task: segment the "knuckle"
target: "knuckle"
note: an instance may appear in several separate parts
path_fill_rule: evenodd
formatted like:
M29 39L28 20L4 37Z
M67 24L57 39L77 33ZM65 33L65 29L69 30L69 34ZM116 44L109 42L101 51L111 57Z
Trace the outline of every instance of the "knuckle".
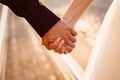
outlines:
M72 48L75 48L75 44L73 44Z
M68 52L71 52L72 50L72 48L70 48L69 47Z
M75 32L75 37L77 34L77 32Z
M52 50L54 48L50 47L49 46L49 50Z
M58 51L57 47L56 49L54 49L55 52L59 52Z
M76 38L74 38L73 42L75 43L76 42Z
M48 50L52 50L52 48L48 47L47 48Z
M62 54L64 52L61 51L58 53Z

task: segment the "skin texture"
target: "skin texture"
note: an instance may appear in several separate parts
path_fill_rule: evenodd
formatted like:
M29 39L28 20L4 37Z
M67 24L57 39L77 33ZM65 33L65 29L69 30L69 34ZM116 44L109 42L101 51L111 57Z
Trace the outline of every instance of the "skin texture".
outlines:
M74 36L76 36L77 33L72 29L72 27L63 20L58 21L42 38L42 44L46 46L47 49L52 50L53 49L57 52L59 52L60 51L59 47L62 48L60 47L64 45L61 45L64 43L69 46L67 49L69 52L75 47L75 44L73 44L77 41L76 40ZM54 44L53 42L58 38L60 38L60 40L57 40ZM57 42L61 43L63 43L59 45ZM57 47L58 45L58 49ZM63 42L60 42L61 41Z
M74 44L76 41L77 40L73 37L77 35L78 34L74 31L74 27L76 23L83 13L87 8L93 1L94 0L73 0L70 5L66 12L65 13L63 17L63 19L67 22L65 23L70 25L65 25L61 27L59 24L56 26L57 25L53 26L54 27L52 28L57 27L53 30L52 31L50 29L50 32L48 32L47 36L45 35L47 37L43 37L43 44L50 50L52 49L56 52L61 53L59 54L64 53L66 54L72 51L75 46ZM56 33L58 29L60 32L58 34L54 35L54 33L55 32L51 32L53 31L56 31ZM54 38L53 37L51 38L52 37L48 35L51 33L52 36L54 36ZM50 41L52 43L46 43L49 42L50 39L53 41ZM49 36L49 39L47 38ZM64 29L59 29L62 28ZM68 28L69 26L69 30ZM45 40L46 39L48 40Z

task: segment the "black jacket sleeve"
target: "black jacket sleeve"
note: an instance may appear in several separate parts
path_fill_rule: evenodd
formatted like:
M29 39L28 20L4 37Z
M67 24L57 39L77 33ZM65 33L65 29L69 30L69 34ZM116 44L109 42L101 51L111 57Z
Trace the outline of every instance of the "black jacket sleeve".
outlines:
M0 0L0 3L7 5L15 14L21 17L24 17L29 23L37 32L42 38L44 34L55 24L61 19L58 17L47 8L41 3L37 0Z

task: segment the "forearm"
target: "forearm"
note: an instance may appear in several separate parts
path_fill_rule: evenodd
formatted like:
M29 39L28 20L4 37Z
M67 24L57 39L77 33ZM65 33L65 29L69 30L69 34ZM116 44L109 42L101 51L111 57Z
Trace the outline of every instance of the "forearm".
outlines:
M86 9L91 3L93 0L73 0L67 11L65 13L63 17L63 19L67 21L70 25L72 25L73 28L74 26L83 13Z
M39 3L39 0L0 0L0 3L7 5L16 15L20 16L25 18L29 23L37 32L41 37L50 29L55 25L53 24L55 24L61 19L58 17L47 8L42 4Z

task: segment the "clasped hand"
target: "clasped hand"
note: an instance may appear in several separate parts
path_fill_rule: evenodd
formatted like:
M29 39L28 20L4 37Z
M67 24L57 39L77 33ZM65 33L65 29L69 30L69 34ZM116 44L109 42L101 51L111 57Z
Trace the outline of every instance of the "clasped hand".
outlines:
M66 53L64 54L71 52L75 46L74 42L75 43L76 42L76 38L75 37L77 34L75 30L66 22L63 20L58 21L42 38L42 44L49 50L54 50L55 52L62 53Z

